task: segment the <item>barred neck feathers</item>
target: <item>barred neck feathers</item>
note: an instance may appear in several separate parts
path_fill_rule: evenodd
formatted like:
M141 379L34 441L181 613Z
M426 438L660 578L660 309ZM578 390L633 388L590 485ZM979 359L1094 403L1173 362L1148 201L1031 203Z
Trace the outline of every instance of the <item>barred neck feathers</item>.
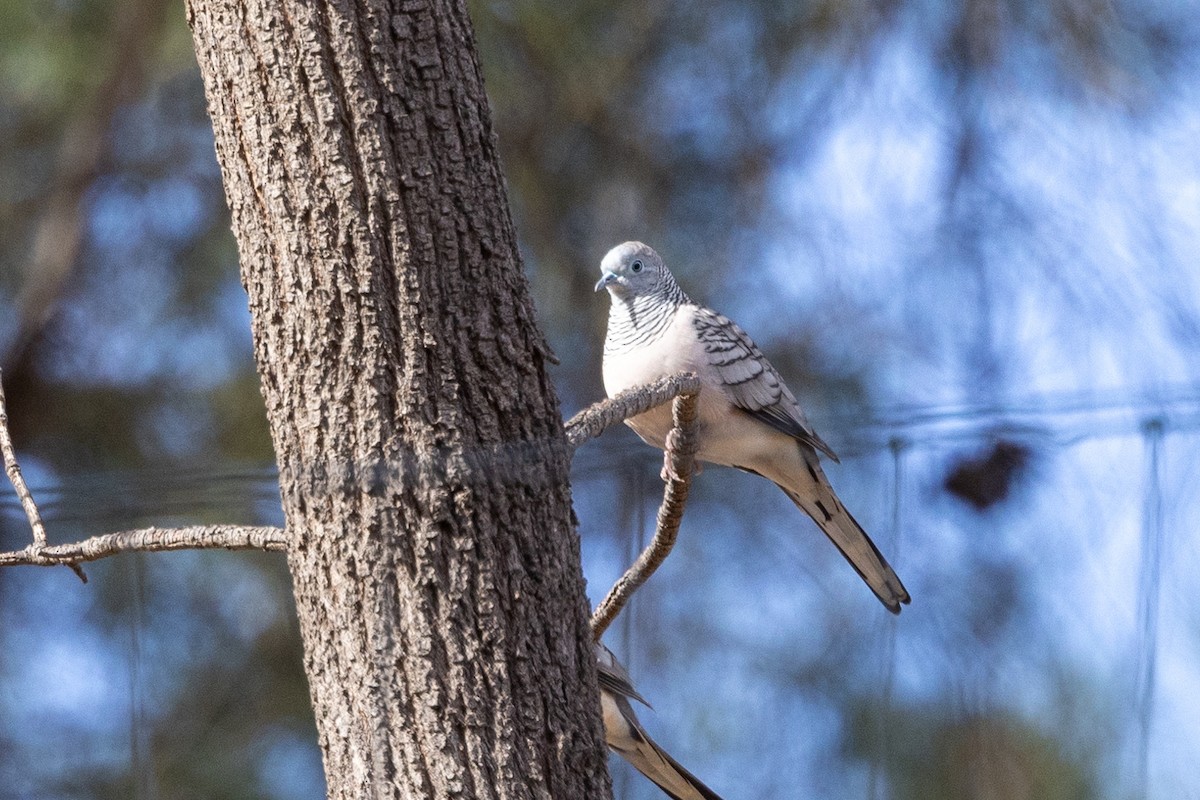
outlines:
M669 327L678 308L692 302L673 279L657 291L623 298L614 295L612 299L604 348L605 355L620 353L653 343L661 337Z

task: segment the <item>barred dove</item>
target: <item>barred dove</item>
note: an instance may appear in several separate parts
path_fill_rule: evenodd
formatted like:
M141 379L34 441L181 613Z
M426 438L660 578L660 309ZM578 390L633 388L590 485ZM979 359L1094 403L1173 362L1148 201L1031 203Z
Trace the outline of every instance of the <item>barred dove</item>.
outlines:
M688 371L696 373L702 385L699 400L699 460L731 466L771 479L821 528L888 609L896 614L911 599L899 578L859 524L842 505L819 464L818 451L837 461L836 455L813 430L792 393L746 332L727 318L690 300L654 249L639 242L627 242L610 250L601 263L602 276L595 290L607 288L612 300L604 349L603 380L609 396L668 375ZM662 448L672 423L669 403L626 421L645 442Z
M610 749L621 756L675 800L721 800L720 796L707 787L658 746L645 732L632 708L631 699L647 704L634 688L628 674L612 653L604 645L597 642L595 647L606 741Z

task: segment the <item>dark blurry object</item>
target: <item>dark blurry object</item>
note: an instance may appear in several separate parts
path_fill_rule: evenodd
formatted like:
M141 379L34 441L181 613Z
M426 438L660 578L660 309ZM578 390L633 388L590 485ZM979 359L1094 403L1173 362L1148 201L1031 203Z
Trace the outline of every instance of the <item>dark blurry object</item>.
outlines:
M1013 486L1025 471L1032 458L1032 451L1026 445L998 438L981 454L960 459L950 471L943 484L947 491L970 505L977 511L983 511L1003 501L1008 497Z

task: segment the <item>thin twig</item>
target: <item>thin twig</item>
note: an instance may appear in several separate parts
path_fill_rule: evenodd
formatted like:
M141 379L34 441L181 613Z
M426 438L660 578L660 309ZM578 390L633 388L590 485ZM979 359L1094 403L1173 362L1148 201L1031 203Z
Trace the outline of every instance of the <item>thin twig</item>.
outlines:
M44 548L47 544L46 532L37 507L25 482L15 455L15 451L8 428L8 421L1 375L0 378L0 446L7 475L20 501L33 533L33 547Z
M622 392L610 399L596 403L581 411L569 420L565 425L568 442L572 449L598 436L610 427L665 403L675 397L686 395L696 395L700 390L699 379L692 373L681 373L660 379L651 384Z
M597 641L640 586L652 575L668 556L675 543L690 487L698 444L696 419L699 386L693 375L688 386L690 390L675 397L673 405L673 426L667 437L664 461L664 497L657 515L655 534L650 544L627 571L613 586L594 612L591 622L593 635Z
M147 528L99 535L79 542L41 547L31 546L19 551L0 553L0 566L23 565L50 566L91 561L126 552L157 552L187 549L209 549L286 551L288 541L284 530L276 527L259 526L212 525L177 528Z
M15 451L8 428L8 420L2 382L2 375L0 375L0 448L8 477L19 499L31 528L33 536L33 543L28 549L32 552L41 552L47 547L47 535L36 504L25 482L15 455ZM86 574L76 562L67 564L83 583L88 583Z
M33 543L22 550L0 553L0 567L14 565L69 566L85 584L88 578L79 564L124 552L155 552L195 548L252 549L284 551L287 543L284 531L280 528L224 525L196 526L169 529L149 528L99 535L79 542L50 546L40 513L21 473L9 432L3 387L0 380L0 445L6 472L19 498L33 533Z

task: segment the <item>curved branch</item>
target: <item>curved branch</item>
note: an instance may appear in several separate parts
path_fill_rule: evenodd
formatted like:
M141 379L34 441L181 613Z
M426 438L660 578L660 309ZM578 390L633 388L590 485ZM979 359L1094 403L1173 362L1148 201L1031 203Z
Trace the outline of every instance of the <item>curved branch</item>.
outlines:
M48 566L65 565L69 566L126 552L157 552L187 549L209 549L285 551L289 542L284 529L267 526L212 525L177 528L147 528L100 535L79 542L50 546L31 545L19 551L0 553L0 566L23 565Z
M568 442L572 449L598 436L610 427L665 403L675 397L698 394L700 390L700 381L694 373L678 373L658 380L650 384L621 392L614 397L594 404L576 414L565 425Z
M655 534L651 542L635 562L613 586L593 614L591 623L593 635L597 641L640 586L652 575L668 556L675 543L689 491L698 447L697 424L698 381L692 376L685 376L695 383L695 389L677 395L673 404L673 426L667 437L663 473L665 484L663 500L657 515Z

